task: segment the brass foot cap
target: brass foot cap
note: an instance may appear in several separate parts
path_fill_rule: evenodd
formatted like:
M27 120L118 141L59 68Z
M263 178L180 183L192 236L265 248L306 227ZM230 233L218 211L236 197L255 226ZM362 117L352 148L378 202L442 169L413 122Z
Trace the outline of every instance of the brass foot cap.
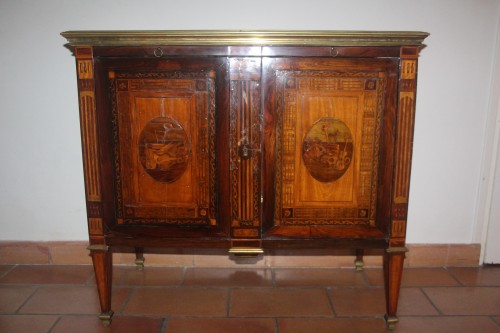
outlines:
M363 271L364 265L364 261L361 259L356 259L354 263L355 265L355 270L358 271Z
M112 317L114 313L113 311L109 311L108 313L102 313L99 315L99 319L101 320L103 326L105 327L109 327L111 323L112 319Z
M143 258L139 258L135 260L136 268L138 271L142 271L144 269L144 265L145 259L143 256Z
M389 316L386 314L385 316L386 324L389 330L392 331L394 330L396 326L399 321L398 317L394 316Z

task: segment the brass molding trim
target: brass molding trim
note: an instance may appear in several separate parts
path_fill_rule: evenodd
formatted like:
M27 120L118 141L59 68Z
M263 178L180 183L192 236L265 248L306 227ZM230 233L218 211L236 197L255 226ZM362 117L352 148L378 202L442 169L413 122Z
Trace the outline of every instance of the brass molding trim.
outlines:
M391 247L386 249L386 253L405 253L409 251L407 247Z
M107 251L109 250L109 246L105 245L89 245L87 248L87 250L94 251Z
M258 248L238 247L231 247L228 252L236 257L243 258L255 258L264 253L264 251L262 248Z
M288 45L333 46L420 46L430 33L414 31L335 31L319 30L297 31L284 31L280 30L274 31L264 30L260 31L240 30L172 30L168 31L154 30L135 31L131 30L107 30L95 31L70 31L62 32L61 35L68 40L70 46L142 46L175 45L236 45L271 46Z

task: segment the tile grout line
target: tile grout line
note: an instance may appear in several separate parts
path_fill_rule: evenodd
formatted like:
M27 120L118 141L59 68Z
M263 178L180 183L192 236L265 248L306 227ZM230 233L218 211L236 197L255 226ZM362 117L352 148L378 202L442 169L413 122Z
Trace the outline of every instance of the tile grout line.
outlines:
M366 270L364 267L360 272L356 272L360 274L361 274L363 280L365 284L365 287L372 287L375 286L371 283L370 282L367 275L366 274ZM404 275L404 272L403 273Z
M279 318L275 317L276 318L273 318L275 322L275 333L280 333L280 331Z
M51 333L59 323L62 319L64 315L60 314L59 314L57 319L49 329L47 332L47 333Z
M180 280L179 287L181 286L185 286L185 282L187 273L187 270L190 269L186 266L184 266L181 274Z
M444 315L441 310L437 307L426 292L425 293L424 287L418 287L423 294L424 296L429 302L436 310L438 312L439 316L444 316Z
M41 288L40 285L34 285L34 287L35 287L33 291L26 299L13 313L13 314L18 315L22 315L24 314L18 312L34 297L34 296L39 290Z
M5 272L3 273L5 274L0 275L0 280L12 272L12 271L20 265L16 264L15 265L11 265L13 266ZM7 266L9 265L4 265Z
M494 315L493 316L489 316L492 321L499 327L500 327L500 318L498 321L494 319L496 318L493 317L500 317L500 316Z
M451 279L454 279L458 284L457 288L458 287L463 286L461 287L466 287L467 285L463 283L451 272L449 270L447 266L446 266L442 268L453 278Z
M133 286L129 289L131 289L128 294L127 298L124 300L123 305L119 308L121 309L114 314L124 315L124 312L130 301L135 294L136 294L138 286ZM126 287L121 287L124 288L128 288Z
M92 271L90 275L87 279L83 284L84 286L88 286L93 285L91 284L93 279L95 280L95 273L93 269L92 270Z
M170 321L170 317L166 317L162 318L162 325L160 325L159 333L166 333Z
M227 298L226 305L226 318L231 318L230 315L230 310L232 299L232 294L233 288L229 288L227 289L226 300Z
M333 294L332 296L329 292L331 289L329 287L325 287L324 290L326 294L327 299L330 306L331 312L332 310L333 317L337 318L338 316L335 309L333 302Z

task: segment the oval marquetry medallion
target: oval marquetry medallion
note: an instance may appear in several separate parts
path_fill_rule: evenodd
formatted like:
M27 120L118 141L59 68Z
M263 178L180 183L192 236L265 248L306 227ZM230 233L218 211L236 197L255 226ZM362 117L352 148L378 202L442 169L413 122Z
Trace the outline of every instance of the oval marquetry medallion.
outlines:
M309 130L304 139L302 150L302 156L305 166L312 177L321 182L332 182L337 180L343 176L348 169L353 159L353 138L351 132L345 123L338 119L325 117L316 121Z
M180 178L187 168L191 153L191 146L187 134L178 121L169 117L158 117L150 121L143 129L139 138L139 159L146 172L157 181L169 183L174 182Z

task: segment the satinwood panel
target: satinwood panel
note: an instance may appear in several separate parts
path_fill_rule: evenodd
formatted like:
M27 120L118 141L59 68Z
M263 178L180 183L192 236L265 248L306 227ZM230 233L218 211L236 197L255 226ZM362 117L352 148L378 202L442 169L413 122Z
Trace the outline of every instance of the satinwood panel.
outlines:
M274 199L273 205L265 206L273 211L274 228L293 226L375 226L381 131L388 71L386 63L349 61L336 59L310 60L280 60L269 61L269 71L272 84L273 105L269 105L266 111L266 132L272 132L273 146L266 145L266 157L273 166L267 168L268 179L274 179L274 192L267 191L269 200ZM288 229L290 236L294 232L304 229Z
M115 156L118 220L118 224L138 224L215 225L215 132L214 73L210 71L196 72L122 72L118 71L109 73L112 85L113 119L115 144Z

